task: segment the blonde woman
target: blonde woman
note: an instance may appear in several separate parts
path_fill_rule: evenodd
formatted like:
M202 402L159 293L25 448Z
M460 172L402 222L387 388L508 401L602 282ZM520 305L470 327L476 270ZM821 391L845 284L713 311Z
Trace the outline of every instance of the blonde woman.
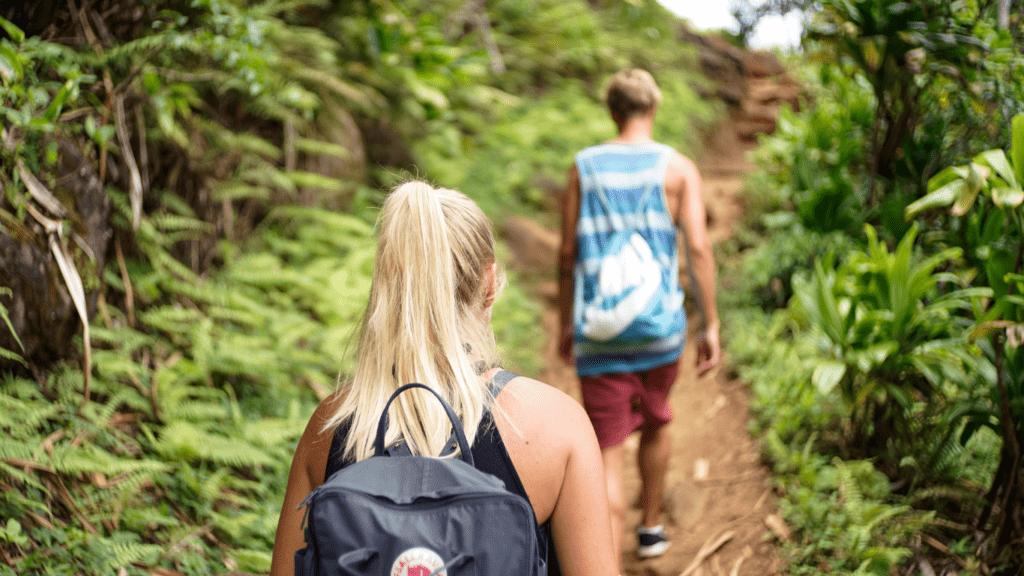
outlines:
M446 398L460 417L478 467L502 479L508 489L527 498L534 510L542 538L553 543L562 573L569 575L616 575L619 561L614 555L602 460L595 433L582 407L567 395L539 381L510 375L496 367L494 339L490 326L491 307L504 285L503 275L495 260L492 226L476 204L458 191L434 188L422 182L408 182L395 189L386 199L378 223L378 241L372 285L362 325L353 378L316 409L296 449L275 540L271 576L293 575L295 551L303 547L301 501L334 471L371 455L377 420L391 394L403 383L426 383ZM405 393L392 405L386 439L389 445L402 438L415 455L441 454L451 434L450 424L439 402L426 395ZM497 374L505 386L492 398L489 385Z

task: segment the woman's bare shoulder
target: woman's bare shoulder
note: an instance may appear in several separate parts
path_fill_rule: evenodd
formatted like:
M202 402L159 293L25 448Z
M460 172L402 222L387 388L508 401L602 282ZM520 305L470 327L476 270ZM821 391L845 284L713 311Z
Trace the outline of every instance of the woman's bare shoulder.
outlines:
M323 481L335 429L327 429L326 424L335 413L345 393L338 390L321 401L311 416L297 447L295 455L295 461L304 468L313 486L319 485Z
M552 440L558 439L570 443L580 435L587 433L591 427L590 421L579 402L564 392L553 386L538 380L523 376L518 376L509 382L504 391L496 400L497 406L511 421L514 426L523 428L528 437L546 437Z

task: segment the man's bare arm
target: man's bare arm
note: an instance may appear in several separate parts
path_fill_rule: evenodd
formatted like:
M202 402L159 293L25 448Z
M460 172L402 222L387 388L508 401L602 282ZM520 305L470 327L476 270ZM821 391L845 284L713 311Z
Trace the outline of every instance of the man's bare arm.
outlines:
M577 244L576 231L579 214L580 190L579 176L575 165L569 170L566 189L563 195L561 213L562 217L561 242L558 258L558 281L559 285L558 302L560 315L559 352L565 361L571 362L571 351L573 324L574 286L574 271L577 252Z
M666 176L666 188L669 193L675 192L677 199L677 223L684 236L684 245L694 290L702 317L702 336L698 344L698 371L701 375L716 365L720 358L719 327L716 293L716 267L706 225L706 214L702 194L702 179L695 163L678 153L670 160Z

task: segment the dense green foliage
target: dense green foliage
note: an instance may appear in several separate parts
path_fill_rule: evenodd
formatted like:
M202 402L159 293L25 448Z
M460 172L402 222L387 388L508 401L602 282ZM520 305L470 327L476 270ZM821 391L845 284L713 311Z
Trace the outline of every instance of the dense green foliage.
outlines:
M349 369L350 338L359 321L372 267L374 217L385 188L410 174L466 191L499 225L507 212L534 213L551 205L575 149L611 135L612 126L597 99L603 77L623 65L645 65L660 79L671 111L658 135L682 149L693 149L701 122L711 122L714 109L695 96L692 53L675 41L676 20L652 1L489 1L486 13L464 2L275 2L105 0L103 15L94 9L61 24L79 42L27 35L6 20L0 44L0 112L5 124L0 155L0 233L61 253L66 270L59 280L89 296L75 306L90 318L89 327L58 365L39 365L17 348L0 352L15 368L0 381L0 518L0 574L210 574L232 569L266 573L292 449L315 405ZM75 216L44 203L51 188L58 204L72 201L53 186L61 139L77 147L98 176L113 207L111 245L102 270L80 241ZM510 369L534 373L543 343L539 309L515 273L493 316L498 340ZM11 292L0 285L0 329L13 329L4 300Z
M782 113L777 134L764 140L756 156L762 169L748 187L768 194L751 199L743 243L748 246L730 303L739 309L725 316L733 358L754 390L755 431L764 435L764 455L774 467L784 515L800 532L785 548L790 574L829 571L889 574L906 562L973 573L1017 573L1024 564L1021 497L1021 303L1021 176L1018 156L1024 153L1024 90L1019 15L1008 30L995 27L993 3L835 1L822 2L803 47L814 61L803 75L815 105Z

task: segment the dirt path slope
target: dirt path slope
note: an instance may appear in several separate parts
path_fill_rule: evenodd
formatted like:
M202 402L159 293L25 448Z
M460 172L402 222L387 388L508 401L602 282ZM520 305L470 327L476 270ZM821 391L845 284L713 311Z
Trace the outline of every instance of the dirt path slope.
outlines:
M672 545L663 557L642 561L635 554L637 544L633 529L639 522L639 479L636 461L639 433L626 440L628 455L624 481L628 501L636 503L628 511L623 554L623 574L646 576L757 576L776 573L779 563L775 547L778 538L786 536L787 529L778 519L767 470L759 461L756 443L748 433L748 389L744 383L729 377L727 357L719 367L699 379L694 372L694 334L691 329L679 376L670 397L675 420L669 425L673 446L667 479L666 518ZM740 51L715 38L695 35L690 40L699 46L703 71L716 82L716 88L705 96L718 98L727 103L731 118L709 137L698 161L704 180L704 195L710 240L716 245L729 238L742 210L736 198L745 174L754 168L747 158L757 134L774 130L780 104L798 105L799 87L771 53ZM510 248L514 266L530 270L554 271L559 234L528 220L512 217L504 222L503 231ZM543 371L538 378L581 400L575 369L561 361L557 351L556 283L549 281L537 287L538 295L548 304L544 320L548 338ZM691 328L699 323L695 316L687 322ZM719 316L728 316L729 310L719 309Z
M678 575L690 568L690 574L721 575L760 575L773 573L777 562L765 519L776 511L767 482L767 470L760 464L755 444L747 432L748 412L748 393L744 384L729 378L723 365L700 379L695 375L693 336L691 331L679 378L670 396L675 420L669 425L674 446L667 479L669 493L666 502L668 530L674 544L663 557L640 562L635 555L636 538L628 534L624 542L623 571L631 575ZM743 149L735 148L740 158L707 158L709 169L705 175L705 199L709 214L709 231L714 243L727 238L740 211L734 199L741 182L735 168L743 166ZM544 317L549 340L545 355L545 369L540 378L580 400L579 385L574 369L560 360L556 350L557 312L552 301ZM635 458L639 434L633 434L626 443L629 454L624 481L628 500L638 502L640 484ZM692 567L701 550L724 538L724 543ZM634 505L627 515L627 527L639 523L640 510ZM697 318L690 318L690 326L697 324Z
M769 528L776 519L776 506L768 485L768 470L760 464L755 442L748 433L748 390L745 384L729 377L728 360L710 373L698 379L694 367L694 334L691 329L679 377L670 397L675 419L669 426L673 445L667 480L666 515L672 546L663 557L642 561L636 557L636 539L631 530L640 520L638 505L640 484L635 458L639 434L635 434L625 441L629 453L624 481L628 501L636 503L628 512L627 525L631 532L624 538L623 573L629 575L684 576L699 575L730 576L774 574L779 564L774 545L784 527ZM729 238L742 211L736 199L744 174L753 168L745 154L753 147L748 118L737 114L709 139L699 162L704 180L704 194L710 238L715 245ZM559 240L556 231L541 229L536 223L514 218L505 222L504 234L512 250L513 264L527 269L554 268L554 254ZM554 281L538 286L538 294L546 301L545 324L548 340L541 379L580 400L579 384L573 368L561 361L557 353L557 315ZM689 326L697 326L698 318L690 317ZM730 311L718 310L722 317Z

